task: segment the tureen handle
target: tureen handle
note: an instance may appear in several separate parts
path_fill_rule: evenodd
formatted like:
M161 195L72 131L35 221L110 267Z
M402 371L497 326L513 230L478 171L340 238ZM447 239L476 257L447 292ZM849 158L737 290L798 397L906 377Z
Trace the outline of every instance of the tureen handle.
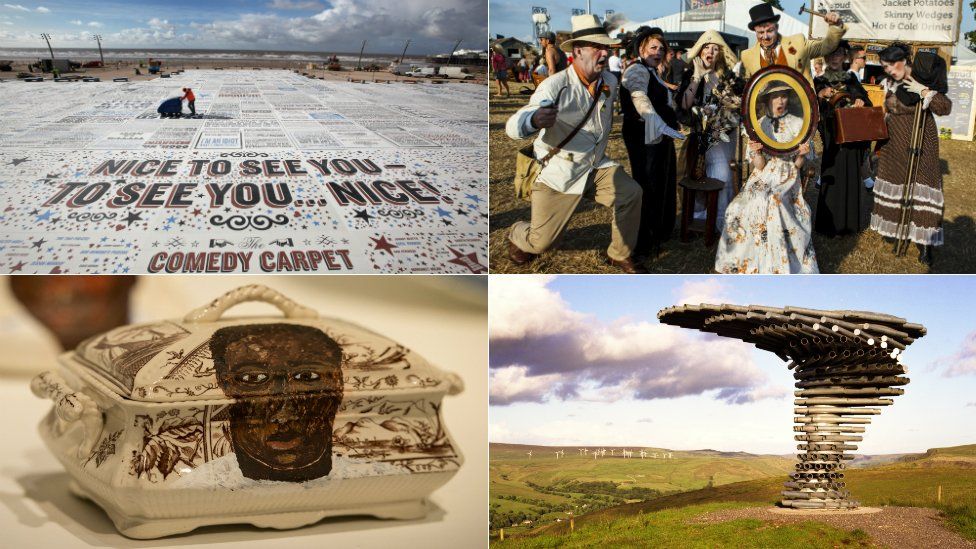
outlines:
M84 393L72 390L60 375L51 371L46 371L36 376L31 382L31 389L34 395L54 401L56 417L68 424L78 420L82 423L84 435L78 450L78 457L82 458L89 455L103 428L103 414L93 399Z
M204 323L217 321L227 309L244 302L258 301L270 304L276 307L288 318L318 318L318 313L312 309L302 306L278 292L263 285L248 285L231 290L210 303L189 312L183 319L185 323Z

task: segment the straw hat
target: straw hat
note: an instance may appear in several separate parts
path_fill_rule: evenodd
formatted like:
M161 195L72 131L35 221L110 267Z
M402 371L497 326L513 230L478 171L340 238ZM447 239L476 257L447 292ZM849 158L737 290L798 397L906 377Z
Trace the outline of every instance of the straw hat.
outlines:
M572 30L571 37L560 45L560 49L567 53L571 52L575 42L590 42L610 46L616 46L620 45L620 41L610 37L603 26L600 22L597 16L590 14L572 16Z
M702 49L709 44L716 44L722 48L722 54L725 60L727 69L730 70L735 66L738 60L718 31L712 30L706 30L699 38L693 47L689 50L687 59L690 62L699 55Z
M769 83L759 94L757 101L758 103L763 104L767 102L772 94L779 92L788 92L794 90L790 86L782 82L775 81Z

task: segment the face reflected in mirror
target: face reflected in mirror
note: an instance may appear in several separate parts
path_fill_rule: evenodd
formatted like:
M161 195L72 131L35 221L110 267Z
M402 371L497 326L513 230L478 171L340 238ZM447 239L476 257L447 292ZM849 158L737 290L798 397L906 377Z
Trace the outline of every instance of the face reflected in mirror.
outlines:
M886 75L887 75L896 81L902 81L908 74L907 62L904 60L893 62L882 61L882 66Z
M640 50L640 54L645 63L652 67L657 67L666 53L667 49L662 40L653 36L644 40L641 45Z
M215 332L210 343L218 383L225 394L238 400L230 408L230 428L233 447L243 475L251 479L301 481L326 475L331 469L332 430L335 415L342 398L342 354L340 346L322 331L312 327L286 324L228 326Z
M792 141L797 135L801 127L804 114L797 95L793 89L783 82L774 81L768 85L757 105L761 107L760 133L764 135L767 143L782 143Z
M781 117L787 113L790 103L791 92L783 91L770 93L767 100L769 105L768 110L772 116L777 118Z
M809 80L799 71L787 67L777 66L763 68L753 76L748 85L744 104L748 110L744 120L746 130L752 140L761 143L766 154L777 156L792 154L801 144L810 140L816 129L819 118L818 102Z

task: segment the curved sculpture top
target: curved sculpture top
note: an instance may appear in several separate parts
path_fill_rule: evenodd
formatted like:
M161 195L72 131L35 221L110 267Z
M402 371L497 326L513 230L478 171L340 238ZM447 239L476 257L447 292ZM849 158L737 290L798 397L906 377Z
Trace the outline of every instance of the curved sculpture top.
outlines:
M662 323L709 332L749 342L788 361L796 379L795 426L799 463L786 486L781 506L808 509L856 508L860 503L851 499L843 478L844 461L855 458L844 453L858 448L849 442L859 442L870 418L862 417L881 413L876 407L894 403L889 397L904 394L904 389L894 387L908 384L907 369L900 361L900 354L910 344L927 333L925 327L895 316L863 311L810 309L806 308L701 304L669 307L660 311L657 316Z

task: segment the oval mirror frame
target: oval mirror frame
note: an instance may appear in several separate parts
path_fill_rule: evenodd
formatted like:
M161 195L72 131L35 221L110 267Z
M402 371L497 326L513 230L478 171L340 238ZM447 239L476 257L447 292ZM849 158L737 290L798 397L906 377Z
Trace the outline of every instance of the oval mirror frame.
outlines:
M751 139L761 143L766 153L778 156L791 154L803 143L811 139L816 130L819 119L819 105L813 88L805 76L796 70L783 65L771 65L760 70L753 75L746 85L741 106L741 115L746 131ZM789 142L778 142L768 137L761 130L757 104L762 91L772 82L779 82L789 87L797 95L803 114L803 124L797 136Z

